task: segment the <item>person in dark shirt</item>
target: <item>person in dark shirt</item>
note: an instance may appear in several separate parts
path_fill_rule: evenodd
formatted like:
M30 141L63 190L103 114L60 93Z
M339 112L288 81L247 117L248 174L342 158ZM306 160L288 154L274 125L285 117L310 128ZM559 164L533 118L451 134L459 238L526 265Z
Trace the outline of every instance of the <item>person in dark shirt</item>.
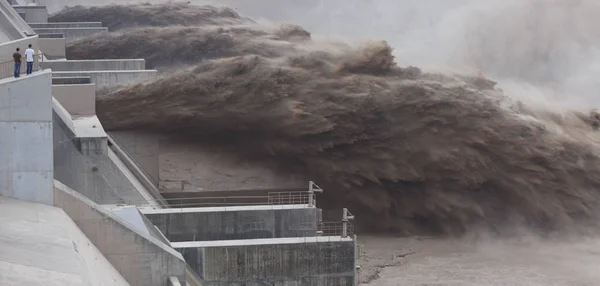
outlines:
M20 72L21 60L22 56L19 51L20 51L20 48L17 48L15 53L13 54L14 64L14 77L16 78L20 77Z

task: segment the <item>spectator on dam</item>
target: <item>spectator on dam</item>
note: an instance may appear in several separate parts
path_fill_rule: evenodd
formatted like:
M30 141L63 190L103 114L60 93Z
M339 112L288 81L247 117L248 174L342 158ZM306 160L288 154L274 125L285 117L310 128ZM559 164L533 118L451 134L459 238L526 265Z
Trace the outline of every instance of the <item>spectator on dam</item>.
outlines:
M22 56L20 53L20 48L16 48L16 52L13 54L14 64L14 77L16 78L20 77L20 73L21 61Z
M35 52L32 48L32 46L30 43L27 50L26 48L25 54L26 58L27 66L26 74L29 75L32 73L33 68L34 56Z

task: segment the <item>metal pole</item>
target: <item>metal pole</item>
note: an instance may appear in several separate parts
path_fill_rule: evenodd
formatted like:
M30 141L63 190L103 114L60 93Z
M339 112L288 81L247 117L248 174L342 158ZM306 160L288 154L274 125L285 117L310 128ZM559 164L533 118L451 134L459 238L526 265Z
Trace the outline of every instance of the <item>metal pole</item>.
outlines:
M348 216L348 212L347 208L343 208L342 226L342 237L345 238L347 237L347 232Z
M309 181L309 188L308 192L309 198L308 196L309 201L308 202L309 206L314 206L314 199L313 182L311 181Z

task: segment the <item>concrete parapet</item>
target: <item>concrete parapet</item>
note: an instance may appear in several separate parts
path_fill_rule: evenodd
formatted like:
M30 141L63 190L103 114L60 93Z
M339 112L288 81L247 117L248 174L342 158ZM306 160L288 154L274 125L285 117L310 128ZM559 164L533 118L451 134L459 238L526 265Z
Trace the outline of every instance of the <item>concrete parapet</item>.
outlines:
M46 6L42 6L16 5L12 7L19 13L25 13L25 16L22 18L28 23L44 23L48 21L48 12Z
M102 27L102 23L100 22L52 22L38 23L28 22L29 26L34 29L41 28L63 28L84 27Z
M172 242L190 241L228 240L268 238L299 237L316 236L319 217L319 209L305 205L266 205L261 206L211 207L207 208L159 209L141 209L142 213Z
M96 34L108 32L108 28L104 27L66 27L64 28L37 28L33 29L34 32L39 34L58 33L63 34L66 40L72 40L85 37L88 37Z
M6 42L0 44L0 62L11 61L13 53L16 51L16 48L20 48L23 53L30 43L33 47L37 47L39 42L38 36L31 36L33 37L22 38L22 39ZM21 70L25 69L22 66ZM2 24L0 21L0 25ZM11 69L12 72L12 66Z
M91 78L92 82L96 84L96 90L108 87L130 84L151 79L157 74L157 70L144 70L132 71L126 70L128 71L81 71L77 72L63 71L53 72L53 76L62 77L69 77L88 76Z
M139 71L137 70L145 70L145 59L101 59L99 60L56 60L46 61L41 65L45 68L51 68L54 72L63 71L81 72L94 71L129 70Z
M95 93L96 91L95 84L74 84L58 85L54 84L52 87L52 93L55 99L59 101L64 108L68 111L71 116L95 116Z
M141 232L117 216L59 182L55 180L54 185L55 206L62 208L108 260L131 285L163 286L167 284L170 277L176 277L181 281L185 281L185 272L186 264L181 255L165 244L145 233Z
M51 71L45 71L37 72L30 76L16 79L12 78L0 80L0 195L11 197L27 201L52 205L53 155L52 148L53 144L52 121Z
M56 34L51 34L47 35L41 35L38 41L38 45L39 49L46 57L51 58L66 58L66 41L61 34L57 34L61 36L57 38L51 38L46 36L53 35L58 35Z
M220 241L194 242L180 242L172 243L173 248L182 253L187 262L203 281L203 285L213 286L286 285L311 285L354 286L356 273L354 264L355 250L355 242L352 238L330 237L307 237L305 238L288 238Z

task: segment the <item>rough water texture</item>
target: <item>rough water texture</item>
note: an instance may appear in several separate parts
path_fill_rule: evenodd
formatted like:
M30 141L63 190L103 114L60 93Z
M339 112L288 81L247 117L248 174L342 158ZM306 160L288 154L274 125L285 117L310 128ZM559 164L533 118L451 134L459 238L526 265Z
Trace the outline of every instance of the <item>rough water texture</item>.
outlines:
M137 17L130 22L125 18L118 24L120 28L137 27L117 34L87 39L70 45L67 55L75 54L77 58L91 58L100 51L116 45L121 57L146 57L158 67L168 64L174 53L197 53L186 70L166 73L155 80L110 91L97 99L97 112L107 130L144 129L175 135L204 144L226 144L232 151L255 160L276 160L288 164L290 172L300 172L308 175L327 189L325 202L332 208L347 206L353 211L362 230L407 233L461 234L473 228L484 228L504 232L517 225L545 232L564 229L582 223L589 225L597 216L600 194L598 139L586 115L570 111L559 112L530 107L510 99L494 88L494 82L482 78L426 73L412 67L400 67L395 64L391 46L380 41L351 44L311 40L306 33L301 39L278 36L279 29L251 22L233 23L210 14L187 27L139 27L162 25L153 19L162 6L153 9L143 6L94 8L97 15L106 15L101 9L135 11ZM203 11L207 8L190 5L176 11ZM63 20L79 20L67 11L60 14ZM79 7L76 15L87 15ZM115 57L107 51L105 57ZM137 37L129 43L128 37Z
M123 29L127 29L138 26L160 26L183 25L187 26L204 25L239 24L252 21L249 19L240 17L236 12L228 8L220 8L212 6L194 6L181 3L173 3L168 5L111 5L99 7L89 7L79 6L69 7L49 17L49 22L74 22L84 20L92 22L104 22L110 31L117 31Z

